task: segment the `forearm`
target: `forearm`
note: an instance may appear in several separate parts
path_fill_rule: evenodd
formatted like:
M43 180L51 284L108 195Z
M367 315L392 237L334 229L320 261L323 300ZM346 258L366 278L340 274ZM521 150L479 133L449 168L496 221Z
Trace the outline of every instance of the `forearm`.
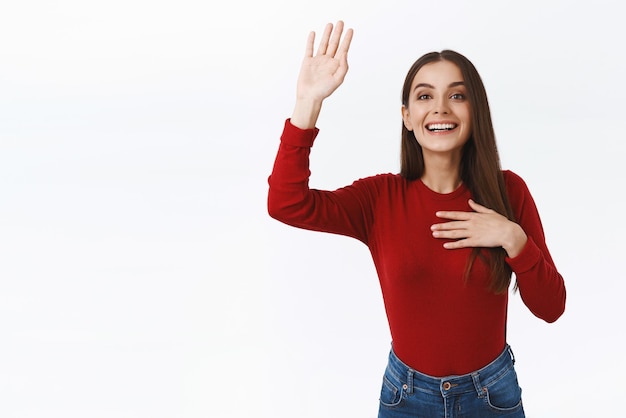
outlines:
M554 265L550 257L545 255L539 247L532 239L528 239L527 243L517 257L506 259L515 273L520 294L525 304L534 315L550 323L555 321L564 313L566 298L566 291L563 278Z
M310 150L318 131L315 129L301 130L287 120L272 172L269 178L268 209L270 216L284 223L301 228L334 233L353 237L365 242L367 238L367 231L372 217L370 203L374 187L372 180L368 182L363 180L333 191L309 189L309 160Z
M279 148L269 180L268 208L271 216L282 221L286 221L297 214L292 212L297 210L310 192L308 185L309 173L309 158L310 150L318 131L314 129L300 129L294 126L290 121L286 121Z
M315 128L322 106L322 101L313 99L297 98L295 106L291 118L291 123L296 127L304 130Z

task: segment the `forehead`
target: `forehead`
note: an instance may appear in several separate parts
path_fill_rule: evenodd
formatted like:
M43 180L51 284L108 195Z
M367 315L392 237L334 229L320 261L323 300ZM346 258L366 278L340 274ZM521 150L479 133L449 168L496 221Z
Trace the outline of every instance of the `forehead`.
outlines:
M414 87L422 83L431 85L437 88L441 88L448 87L451 83L462 82L464 81L463 76L459 67L451 61L442 60L442 61L431 62L421 67L416 74L411 85Z

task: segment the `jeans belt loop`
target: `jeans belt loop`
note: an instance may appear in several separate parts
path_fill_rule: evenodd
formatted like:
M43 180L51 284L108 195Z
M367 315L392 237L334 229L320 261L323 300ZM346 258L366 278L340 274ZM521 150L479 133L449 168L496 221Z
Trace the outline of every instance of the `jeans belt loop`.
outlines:
M477 371L471 374L471 375L473 382L479 398L482 398L484 395L484 391L480 383L479 375Z
M407 373L407 390L406 390L408 394L413 394L414 384L413 380L414 372L412 369L409 369Z

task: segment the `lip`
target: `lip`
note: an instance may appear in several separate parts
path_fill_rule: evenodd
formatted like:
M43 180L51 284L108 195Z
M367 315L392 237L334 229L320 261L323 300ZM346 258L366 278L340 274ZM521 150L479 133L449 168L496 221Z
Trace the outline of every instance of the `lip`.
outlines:
M437 120L433 121L430 121L424 124L424 128L429 134L434 135L443 135L451 133L456 131L459 127L459 123L451 120ZM436 131L431 131L428 127L432 125L454 125L454 128L447 130Z

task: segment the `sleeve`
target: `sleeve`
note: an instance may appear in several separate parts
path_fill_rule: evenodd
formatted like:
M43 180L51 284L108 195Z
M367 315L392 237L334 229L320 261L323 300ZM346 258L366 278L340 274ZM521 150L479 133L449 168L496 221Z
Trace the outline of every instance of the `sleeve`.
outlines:
M355 238L367 244L368 236L373 220L373 203L376 193L374 183L365 179L356 181L352 185L332 191L309 189L309 154L319 129L302 130L292 125L288 119L285 124L272 172L268 179L269 187L267 204L269 216L291 226L311 230L339 234Z
M520 295L524 303L534 315L550 323L555 321L565 312L566 292L563 278L556 268L546 244L543 228L536 205L524 181L518 176L510 172L506 172L508 193L519 224L525 232L528 237L527 243L520 254L513 258L507 258L508 263L515 274Z

